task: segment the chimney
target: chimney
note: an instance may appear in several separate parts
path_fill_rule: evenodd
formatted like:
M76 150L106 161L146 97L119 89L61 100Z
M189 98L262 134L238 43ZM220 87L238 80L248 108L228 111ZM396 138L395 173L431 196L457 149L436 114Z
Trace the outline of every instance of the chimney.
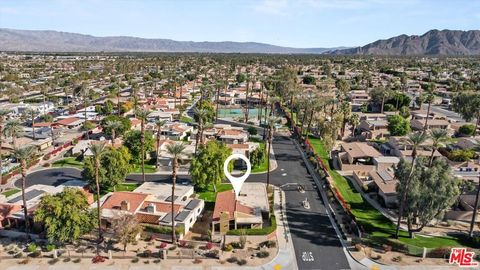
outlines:
M150 203L146 208L146 212L151 213L155 213L156 210L155 205L156 204Z
M120 209L124 211L129 211L130 209L130 203L127 201L125 200L121 202L120 205Z

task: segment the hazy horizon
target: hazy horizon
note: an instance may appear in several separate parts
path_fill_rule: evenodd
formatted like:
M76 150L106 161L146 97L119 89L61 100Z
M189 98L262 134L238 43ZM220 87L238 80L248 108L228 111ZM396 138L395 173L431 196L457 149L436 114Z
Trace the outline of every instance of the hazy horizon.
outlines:
M420 35L432 29L467 30L480 29L480 1L461 1L379 0L343 0L335 1L313 0L255 0L236 1L230 0L186 1L171 1L87 0L83 1L57 0L36 1L30 0L21 1L5 0L0 8L0 28L6 28L24 30L49 30L76 33L101 37L110 36L127 36L154 39L170 39L180 41L213 41L256 42L288 47L305 48L356 47L381 39L385 39L403 34L412 35Z

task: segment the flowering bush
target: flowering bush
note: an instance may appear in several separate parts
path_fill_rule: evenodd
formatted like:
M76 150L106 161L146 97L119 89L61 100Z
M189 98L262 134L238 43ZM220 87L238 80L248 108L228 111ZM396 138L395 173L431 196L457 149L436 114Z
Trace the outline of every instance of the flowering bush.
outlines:
M205 247L206 247L207 250L209 250L213 248L213 244L210 242L208 242Z
M162 249L166 248L167 244L163 242L162 241L159 247Z
M92 258L92 263L97 264L97 263L101 263L105 261L105 258L103 256L97 255L96 256Z
M186 247L187 243L185 240L180 240L179 242L179 246L182 247Z

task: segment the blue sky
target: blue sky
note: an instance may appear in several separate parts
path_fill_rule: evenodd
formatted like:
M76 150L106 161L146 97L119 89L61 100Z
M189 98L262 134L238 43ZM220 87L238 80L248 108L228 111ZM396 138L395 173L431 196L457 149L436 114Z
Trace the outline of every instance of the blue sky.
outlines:
M293 47L317 47L356 46L363 45L378 39L387 38L401 34L422 34L431 29L452 29L465 30L480 29L480 1L476 0L282 0L113 0L0 0L0 27L5 28L40 30L54 30L104 36L121 35L151 38L168 38L178 40L209 41L253 41Z

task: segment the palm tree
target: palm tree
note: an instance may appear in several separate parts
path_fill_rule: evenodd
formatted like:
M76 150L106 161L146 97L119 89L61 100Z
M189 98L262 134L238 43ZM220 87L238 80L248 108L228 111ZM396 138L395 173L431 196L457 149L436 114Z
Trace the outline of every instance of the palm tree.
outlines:
M159 162L159 149L160 145L161 129L164 125L167 122L162 120L157 120L155 123L156 129L157 127L156 142L156 166L158 169L160 165Z
M348 120L351 126L352 124L352 137L356 136L355 135L355 130L358 125L360 122L360 118L358 114L354 113L349 117L349 120Z
M28 217L28 212L26 199L25 194L26 185L27 167L27 161L35 154L36 150L34 146L27 146L22 148L18 148L14 147L13 152L13 156L20 162L21 172L21 190L22 194L23 208L25 223L25 230L28 235L30 228L30 223Z
M198 123L197 133L196 138L195 150L195 154L196 154L198 147L199 143L203 145L203 141L204 121L208 115L208 111L204 109L202 109L194 108L194 113L197 119Z
M31 123L32 127L33 139L34 140L36 139L35 128L35 118L37 114L37 111L31 108L28 108L24 113L26 116L30 118Z
M112 146L114 145L114 141L116 138L116 130L121 128L123 125L121 124L123 123L118 120L110 120L112 121L107 121L104 128L106 129L110 129L111 131L111 140Z
M416 132L409 135L408 138L407 143L412 146L412 162L411 167L408 178L406 183L405 188L400 201L399 215L398 216L395 237L398 238L399 234L400 224L404 209L411 178L412 178L414 172L417 155L417 148L428 139L428 135L423 132Z
M431 130L430 131L430 137L432 141L432 151L431 156L429 162L429 166L431 167L433 163L434 155L435 151L438 150L439 147L442 146L445 141L447 141L448 137L448 134L446 130L444 129L433 129Z
M95 163L95 181L96 185L97 201L97 208L98 230L97 252L97 254L99 253L99 249L98 245L102 240L101 217L100 193L99 176L99 170L101 165L100 164L101 158L105 152L106 151L104 143L97 143L99 144L94 144L90 146L90 151L92 152L92 156Z
M185 150L185 146L181 143L174 143L176 144L171 144L167 146L167 151L172 157L172 187L171 202L172 234L172 243L176 243L175 226L175 214L174 210L175 186L176 182L178 165L178 161L182 155L183 155Z
M84 119L83 126L85 130L86 134L85 137L88 141L89 137L89 131L87 128L87 109L89 102L89 91L83 84L81 87L81 92L83 96L84 115Z
M149 113L145 110L136 110L136 116L140 121L141 119L141 138L140 136L141 142L141 157L142 175L142 179L144 183L146 181L145 174L145 122Z
M16 137L17 139L22 131L23 133L23 129L21 124L19 120L15 119L12 119L7 121L3 131L5 136L7 137L11 137L12 139L13 148L17 147L16 146Z
M428 121L431 108L431 105L434 100L433 90L433 86L430 86L429 89L428 93L426 97L426 101L428 104L427 110L427 114L425 120L424 129L424 133L428 128Z
M349 102L345 101L340 104L340 110L342 114L342 121L341 134L342 138L344 137L345 133L345 128L348 121L348 119L351 114L351 109L352 111L351 105Z
M268 136L267 141L268 139L267 158L268 159L267 166L267 192L269 187L270 181L270 156L271 148L273 140L273 135L275 124L279 122L280 120L279 118L274 116L270 116L267 120L268 132Z
M0 109L0 184L2 184L2 180L3 164L2 150L3 138L4 133L3 130L4 126L5 118L10 112L10 111L2 109Z

